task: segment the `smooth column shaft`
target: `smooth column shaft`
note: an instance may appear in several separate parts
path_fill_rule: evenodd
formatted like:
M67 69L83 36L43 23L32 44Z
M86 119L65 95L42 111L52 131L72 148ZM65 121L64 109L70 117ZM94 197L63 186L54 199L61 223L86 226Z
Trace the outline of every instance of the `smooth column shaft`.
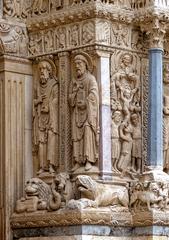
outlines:
M149 105L148 126L148 165L156 167L157 166L163 166L163 50L159 48L153 48L149 50Z

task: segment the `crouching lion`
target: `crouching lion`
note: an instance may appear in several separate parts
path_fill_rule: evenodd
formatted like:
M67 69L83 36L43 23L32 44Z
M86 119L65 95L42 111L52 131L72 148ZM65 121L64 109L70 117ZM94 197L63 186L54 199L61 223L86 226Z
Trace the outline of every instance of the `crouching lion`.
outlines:
M90 177L85 175L79 175L76 180L76 185L78 190L81 194L81 198L78 200L70 200L68 204L68 208L73 209L77 208L98 207L104 207L116 205L122 206L126 208L128 208L129 202L128 189L124 186L113 185L109 184L99 183L95 181Z
M50 186L40 179L38 178L31 178L26 182L25 191L26 197L22 198L16 202L16 211L17 213L28 212L34 212L38 210L56 210L60 207L61 201L61 197L59 193L55 191L55 192L52 191Z

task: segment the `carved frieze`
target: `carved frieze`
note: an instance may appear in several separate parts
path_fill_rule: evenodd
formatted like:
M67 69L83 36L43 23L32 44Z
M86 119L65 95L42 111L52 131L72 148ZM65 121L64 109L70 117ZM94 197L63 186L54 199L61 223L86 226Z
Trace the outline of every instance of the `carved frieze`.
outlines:
M52 53L56 51L68 50L76 48L76 47L89 45L95 42L96 41L95 30L96 25L95 21L91 20L93 21L86 21L76 24L65 25L63 28L62 26L44 31L40 31L36 33L31 33L30 35L29 48L29 55L32 56L41 55L47 53ZM104 35L104 41L107 41L107 35ZM97 40L100 41L100 38Z

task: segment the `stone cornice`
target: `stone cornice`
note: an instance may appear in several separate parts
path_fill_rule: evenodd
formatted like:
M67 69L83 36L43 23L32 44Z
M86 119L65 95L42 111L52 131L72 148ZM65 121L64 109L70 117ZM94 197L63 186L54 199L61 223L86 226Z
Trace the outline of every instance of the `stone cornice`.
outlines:
M92 3L81 6L70 7L70 8L65 10L61 10L51 15L43 15L32 18L28 18L26 23L28 28L30 32L49 28L71 23L92 18L99 18L117 21L128 23L130 23L133 21L134 17L133 11L130 9L126 9L114 7L114 5L99 3L101 2L97 3Z

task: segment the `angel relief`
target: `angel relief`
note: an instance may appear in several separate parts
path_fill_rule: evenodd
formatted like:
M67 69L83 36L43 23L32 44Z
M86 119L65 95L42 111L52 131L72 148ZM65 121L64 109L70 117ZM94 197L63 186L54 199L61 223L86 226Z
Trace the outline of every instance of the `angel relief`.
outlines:
M114 174L124 176L128 175L133 178L134 177L141 172L142 165L141 160L141 120L140 93L140 84L139 77L133 63L134 63L133 55L128 53L124 53L119 56L119 63L116 69L112 69L111 80L111 98L112 120L112 170ZM112 62L112 67L114 66L113 61L115 59L113 55Z

